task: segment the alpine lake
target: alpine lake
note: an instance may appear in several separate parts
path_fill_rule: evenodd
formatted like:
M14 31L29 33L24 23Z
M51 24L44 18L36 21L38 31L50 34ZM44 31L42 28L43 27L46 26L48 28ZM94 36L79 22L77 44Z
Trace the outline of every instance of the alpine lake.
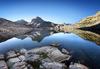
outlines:
M66 33L62 32L58 32L56 33L52 31L44 32L40 32L41 36L40 36L35 39L30 38L32 37L26 36L28 37L22 36L14 37L0 42L0 53L5 53L10 50L20 49L24 48L26 49L30 49L43 46L49 46L51 44L58 43L59 45L58 47L60 51L63 48L69 51L72 56L72 60L73 62L77 62L85 64L93 68L100 68L100 35L92 32L79 30L77 32L77 30L73 32L68 32ZM2 40L1 38L0 40Z

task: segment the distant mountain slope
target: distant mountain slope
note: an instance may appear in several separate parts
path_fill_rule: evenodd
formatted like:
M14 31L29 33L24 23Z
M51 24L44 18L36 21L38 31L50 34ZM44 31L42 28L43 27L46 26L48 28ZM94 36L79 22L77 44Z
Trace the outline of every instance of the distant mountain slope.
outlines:
M90 27L95 25L95 26L100 24L100 11L98 11L95 15L91 16L89 16L81 20L77 23L74 25L80 28L83 27Z
M7 38L15 36L22 35L31 31L33 29L30 27L25 25L19 24L16 23L6 19L2 18L0 18L0 38L4 37Z
M28 24L28 22L22 19L17 21L16 22L16 23L23 24Z
M0 18L0 27L15 27L19 26L18 27L22 26L23 27L27 27L24 25L22 25L18 23L14 22L11 21L3 18Z

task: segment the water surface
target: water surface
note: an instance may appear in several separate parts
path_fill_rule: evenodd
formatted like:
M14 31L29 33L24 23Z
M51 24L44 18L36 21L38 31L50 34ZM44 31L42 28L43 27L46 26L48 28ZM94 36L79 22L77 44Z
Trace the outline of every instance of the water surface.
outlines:
M69 51L72 56L73 61L72 59L71 61L75 62L79 62L87 65L91 67L91 69L99 69L100 67L100 49L99 40L95 41L87 39L83 37L82 37L79 35L75 33L76 34L72 33L56 33L48 36L46 36L42 39L38 41L39 40L35 41L31 39L33 38L28 37L22 38L18 38L14 37L10 39L0 43L0 53L4 53L10 50L16 49L27 48L25 49L30 49L41 46L47 46L53 43L58 43L60 44L59 49L62 50L60 49L64 48ZM99 38L99 37L100 36L96 37ZM98 41L98 43L96 43L97 41Z

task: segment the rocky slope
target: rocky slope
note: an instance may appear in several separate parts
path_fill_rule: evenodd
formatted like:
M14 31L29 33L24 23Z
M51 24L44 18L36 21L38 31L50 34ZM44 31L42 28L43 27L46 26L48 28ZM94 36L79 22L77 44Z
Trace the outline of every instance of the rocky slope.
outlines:
M95 25L99 25L100 23L100 11L98 11L95 15L91 16L89 16L81 20L77 23L75 25L80 28L83 27L90 27Z
M36 17L35 19L34 17L30 23L33 27L53 27L55 24L51 22L47 21L45 21L41 18L40 17Z
M49 31L53 29L53 26L54 28L56 24L53 23L48 21L45 21L39 17L37 17L33 19L32 20L30 23L24 20L19 20L15 22L13 22L9 20L2 18L0 18L0 40L1 38L3 42L5 40L12 37L24 35L29 35L27 36L31 35L33 38L34 34L34 32L40 32L41 30L41 32L45 31Z

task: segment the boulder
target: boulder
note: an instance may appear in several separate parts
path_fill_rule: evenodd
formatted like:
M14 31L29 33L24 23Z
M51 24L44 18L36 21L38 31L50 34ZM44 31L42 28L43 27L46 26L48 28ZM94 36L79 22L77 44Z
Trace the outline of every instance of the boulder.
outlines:
M36 54L27 54L25 58L26 61L33 62L40 59L40 55Z
M27 50L23 48L23 49L20 50L20 53L23 54L27 53Z
M29 69L34 69L32 65L28 64L27 67Z
M7 52L6 56L7 54L7 59L16 57L18 55L14 52L16 51L11 51Z
M46 62L54 62L48 58L43 59L41 60L42 64Z
M8 67L5 61L1 60L0 63L0 69L8 69Z
M41 62L40 55L31 53L30 55L29 52L26 56L26 57L25 61L29 64L31 64L35 69L39 69Z
M25 56L23 55L21 55L17 57L22 61L25 61Z
M43 64L42 64L44 68L45 69L66 69L67 68L64 64L56 62L50 62L52 63L46 62Z
M7 62L7 63L9 67L14 66L12 65L18 62L21 62L21 60L17 57L15 58L10 58Z
M45 47L36 48L28 51L29 54L30 52L33 53L43 54L41 53L47 54L47 58L48 57L53 61L62 62L63 61L70 60L68 59L72 56L65 54L64 54L56 47L49 46L45 46Z
M71 64L69 67L69 69L90 69L84 65L77 63L73 63L75 64Z
M27 67L27 63L23 62L15 62L17 63L13 64L14 65L9 68L11 69L29 69Z

